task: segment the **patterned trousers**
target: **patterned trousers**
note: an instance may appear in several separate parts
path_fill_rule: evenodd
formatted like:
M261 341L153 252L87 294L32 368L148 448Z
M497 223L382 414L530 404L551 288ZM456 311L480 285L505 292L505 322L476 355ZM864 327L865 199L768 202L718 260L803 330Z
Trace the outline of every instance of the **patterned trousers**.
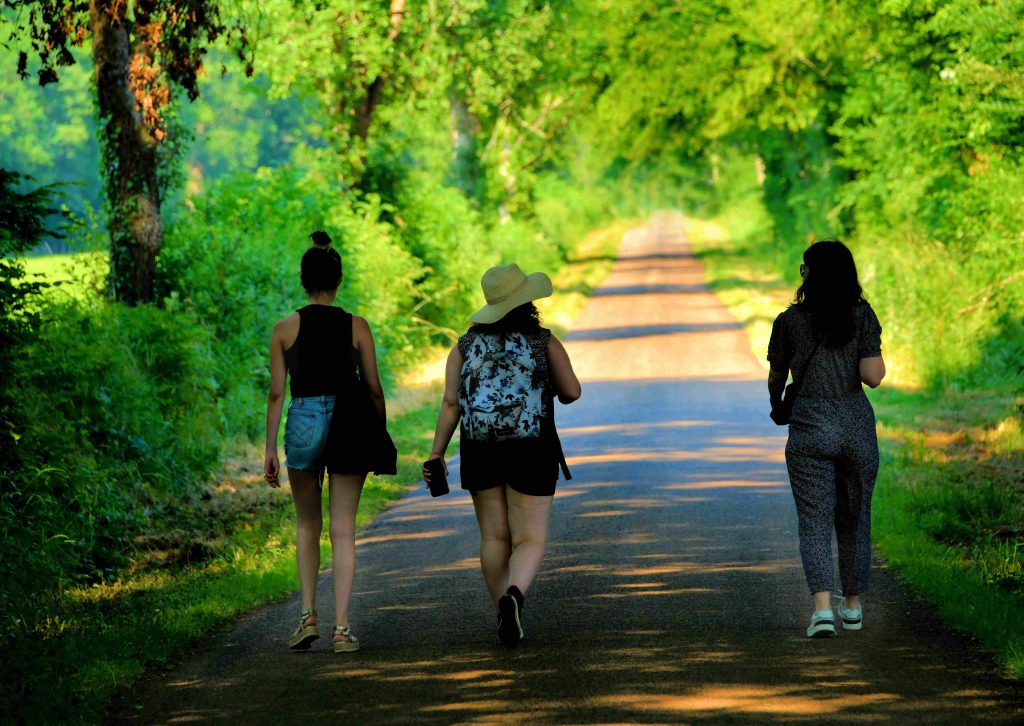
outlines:
M803 421L791 425L786 450L786 461L797 510L801 558L810 592L835 591L834 567L832 553L832 531L835 530L838 547L840 577L843 595L857 595L867 590L871 563L871 500L879 465L879 459L873 412L867 400L846 402L845 407L811 407Z

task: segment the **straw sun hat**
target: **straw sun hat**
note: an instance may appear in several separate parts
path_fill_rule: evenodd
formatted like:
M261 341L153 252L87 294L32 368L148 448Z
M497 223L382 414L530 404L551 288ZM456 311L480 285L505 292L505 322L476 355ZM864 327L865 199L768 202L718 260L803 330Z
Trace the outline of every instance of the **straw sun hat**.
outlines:
M516 307L537 299L550 296L553 291L552 283L548 275L538 272L526 275L517 264L512 264L493 267L485 272L481 280L481 284L487 304L470 317L471 322L487 324L497 322Z

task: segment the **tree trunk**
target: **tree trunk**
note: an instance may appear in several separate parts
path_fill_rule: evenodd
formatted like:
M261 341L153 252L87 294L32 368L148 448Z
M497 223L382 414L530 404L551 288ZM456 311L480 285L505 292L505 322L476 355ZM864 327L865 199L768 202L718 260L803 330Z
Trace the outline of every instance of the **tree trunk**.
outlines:
M467 197L476 198L479 193L480 164L477 152L477 136L480 131L480 122L454 90L450 90L449 95L451 114L451 140L452 144L451 173L456 185Z
M364 99L356 110L355 134L363 143L367 140L372 119L375 111L381 100L385 79L386 70L381 73L366 86ZM391 0L389 10L389 30L387 40L393 47L399 36L406 9L406 0Z
M90 0L90 15L104 172L109 210L109 229L111 242L110 283L114 298L133 305L152 300L155 262L162 243L162 226L157 169L157 139L145 123L131 88L132 53L124 3L117 0Z

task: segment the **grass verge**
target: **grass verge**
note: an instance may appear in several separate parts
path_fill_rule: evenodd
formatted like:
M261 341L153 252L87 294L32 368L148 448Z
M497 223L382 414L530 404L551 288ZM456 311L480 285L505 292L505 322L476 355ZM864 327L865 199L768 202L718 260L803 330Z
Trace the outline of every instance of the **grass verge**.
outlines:
M886 347L885 354L891 374L880 390L868 392L877 413L882 463L874 497L873 524L875 548L901 580L933 604L945 622L978 638L1012 678L1024 677L1024 585L1024 400L1010 390L935 391L918 388L909 353ZM796 287L795 270L782 269L783 260L771 246L772 234L767 218L747 200L711 220L687 219L687 228L695 254L703 260L709 285L745 327L755 354L763 365L773 318L789 303Z
M112 696L134 684L149 669L163 667L204 633L243 612L294 592L298 588L294 562L294 522L288 489L271 490L262 482L262 451L255 446L229 461L222 476L199 496L155 517L148 532L138 538L131 565L112 583L67 588L49 601L39 603L34 622L25 624L30 636L13 642L0 664L0 723L95 723L101 721ZM369 477L362 496L356 525L361 528L420 481L420 463L431 445L444 359L436 357L410 376L390 407L389 429L400 452L398 476L391 478ZM556 333L564 333L582 309L588 296L610 272L622 235L631 224L622 221L588 235L555 277L556 293L544 302L543 315ZM322 548L322 562L330 563L326 525ZM62 270L68 259L35 262Z

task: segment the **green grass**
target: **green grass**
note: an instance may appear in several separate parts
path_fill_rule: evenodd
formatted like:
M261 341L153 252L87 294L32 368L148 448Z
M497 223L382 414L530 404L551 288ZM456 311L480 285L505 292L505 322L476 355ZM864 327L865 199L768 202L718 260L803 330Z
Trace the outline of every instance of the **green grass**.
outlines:
M883 461L875 499L874 517L876 546L907 583L935 604L941 617L954 626L978 637L1015 678L1024 677L1024 619L1018 615L1024 604L1024 424L1020 402L1013 394L996 391L951 393L890 389L875 396Z
M38 256L25 258L25 272L36 280L53 284L50 293L66 294L79 299L84 299L97 290L102 289L109 270L108 256L106 252L80 252L72 254L58 254Z
M22 623L23 636L11 642L0 664L0 722L95 723L101 720L112 696L130 687L148 671L165 665L203 634L240 614L298 590L294 559L294 515L287 488L271 490L262 482L262 451L251 443L226 462L224 474L200 495L154 517L148 532L138 537L131 562L115 582L68 589L37 606L32 621ZM392 502L420 483L420 464L431 446L443 371L443 357L434 356L415 376L416 381L389 401L389 429L400 452L398 476L385 478L371 476L364 487L356 523L362 529ZM599 285L610 270L627 223L618 223L585 237L555 279L556 294L544 303L544 315L556 332L564 332L578 315L591 291ZM68 255L32 259L32 271L59 278L68 263ZM330 563L326 521L321 547L322 563Z
M873 504L873 531L876 550L904 583L927 599L948 624L978 638L1011 677L1024 677L1024 550L1024 402L1013 390L931 390L921 387L911 352L887 344L883 337L889 375L882 387L869 393L877 414L882 462ZM703 260L709 284L745 327L755 354L763 364L772 321L792 298L796 283L792 260L773 246L773 235L766 213L755 198L742 198L713 220L687 219L687 228L695 254Z

